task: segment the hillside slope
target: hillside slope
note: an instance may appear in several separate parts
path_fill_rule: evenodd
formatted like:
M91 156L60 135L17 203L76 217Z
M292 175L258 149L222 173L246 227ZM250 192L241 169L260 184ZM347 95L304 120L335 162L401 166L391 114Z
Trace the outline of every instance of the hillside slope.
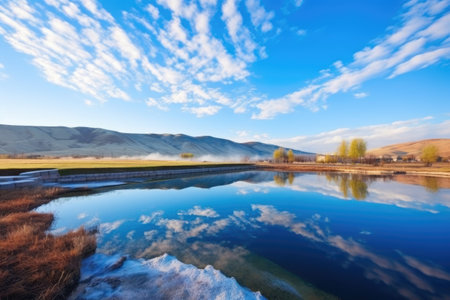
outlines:
M279 146L254 142L246 143L237 143L229 140L206 136L194 137L182 134L138 134L124 133L97 128L79 127L74 128L62 127L24 126L0 125L0 154L30 154L50 156L104 156L108 157L129 156L140 156L154 154L177 156L185 152L193 153L196 157L209 156L234 158L243 157L271 157L273 152ZM294 153L298 155L313 154L295 150Z
M423 148L428 145L434 145L438 147L439 151L439 155L443 157L450 157L450 139L426 139L428 140L423 140L411 142L390 145L379 148L373 149L368 151L368 154L377 155L375 156L385 155L398 156L411 155L420 156Z

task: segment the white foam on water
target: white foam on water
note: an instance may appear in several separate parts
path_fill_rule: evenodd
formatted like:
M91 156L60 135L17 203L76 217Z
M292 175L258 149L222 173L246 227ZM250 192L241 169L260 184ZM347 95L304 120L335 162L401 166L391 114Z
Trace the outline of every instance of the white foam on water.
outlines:
M133 260L118 256L109 256L101 254L96 254L84 260L82 265L80 285L69 299L176 299L224 299L265 299L260 292L253 292L246 288L239 285L235 279L227 277L209 265L202 269L181 262L174 257L166 254L149 260Z

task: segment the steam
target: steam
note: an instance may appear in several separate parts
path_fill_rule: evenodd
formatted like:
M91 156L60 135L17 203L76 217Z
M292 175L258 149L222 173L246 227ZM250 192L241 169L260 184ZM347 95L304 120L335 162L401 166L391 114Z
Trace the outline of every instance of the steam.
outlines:
M107 160L144 160L167 161L183 161L206 162L228 162L232 163L248 161L257 161L265 158L261 156L252 156L252 157L240 155L219 156L217 155L207 155L195 156L189 159L181 157L177 155L168 155L162 154L155 152L157 153L151 153L147 155L129 156L117 156L101 157L101 158L93 156L82 157L82 158L77 157L77 159L81 159L90 160L94 159ZM75 157L60 157L63 159L72 159Z

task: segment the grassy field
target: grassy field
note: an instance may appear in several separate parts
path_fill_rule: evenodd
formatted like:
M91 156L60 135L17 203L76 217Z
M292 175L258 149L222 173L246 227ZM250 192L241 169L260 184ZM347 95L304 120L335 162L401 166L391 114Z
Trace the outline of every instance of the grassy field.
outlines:
M160 161L140 160L86 159L0 159L0 175L16 175L22 172L33 170L46 169L58 169L61 175L99 173L114 172L133 171L156 170L174 168L192 168L237 165L230 163L215 163L207 162L185 161Z

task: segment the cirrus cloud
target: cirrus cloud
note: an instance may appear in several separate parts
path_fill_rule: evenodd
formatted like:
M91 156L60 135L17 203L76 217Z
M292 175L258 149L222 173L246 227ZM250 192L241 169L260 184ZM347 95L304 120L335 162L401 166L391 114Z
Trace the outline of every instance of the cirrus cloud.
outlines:
M259 111L251 116L255 119L273 119L276 115L290 113L299 105L315 111L322 107L326 107L325 102L330 96L342 92L347 92L355 89L368 80L379 77L393 78L404 73L423 68L436 63L450 58L450 14L448 10L450 3L446 1L424 0L426 1L409 1L404 4L400 24L392 28L383 36L375 40L374 44L354 53L352 62L344 65L341 61L334 62L333 68L325 70L326 76L321 76L315 79L308 85L282 97L263 101L255 105Z

